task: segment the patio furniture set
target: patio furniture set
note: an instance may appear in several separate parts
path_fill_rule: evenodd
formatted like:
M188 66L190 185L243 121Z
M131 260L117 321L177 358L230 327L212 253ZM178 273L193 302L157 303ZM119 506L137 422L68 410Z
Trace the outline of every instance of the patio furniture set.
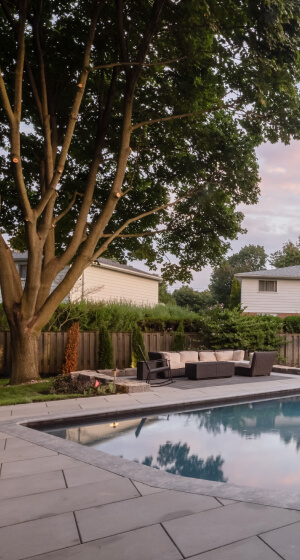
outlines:
M263 376L270 375L277 356L277 352L255 352L249 355L249 361L244 360L245 354L244 350L193 351L171 352L149 352L149 360L146 359L140 347L141 354L144 360L137 363L137 379L144 380L148 383L161 377L161 381L152 385L173 383L175 377L186 377L190 379L211 379L231 377L234 375L243 376Z

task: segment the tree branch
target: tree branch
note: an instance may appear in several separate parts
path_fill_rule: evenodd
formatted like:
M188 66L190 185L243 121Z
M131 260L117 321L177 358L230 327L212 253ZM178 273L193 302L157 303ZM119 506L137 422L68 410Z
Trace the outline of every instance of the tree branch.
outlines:
M1 67L0 69L0 94L4 110L5 110L7 117L11 127L15 125L15 116L10 103L5 85L1 71Z
M60 154L57 167L55 171L51 182L48 189L35 208L35 212L37 216L40 216L49 201L53 195L64 168L75 127L76 122L79 111L86 86L88 75L88 67L98 19L100 11L106 0L94 0L92 17L84 52L82 70L73 104Z
M118 235L130 224L141 219L159 211L173 206L182 200L190 197L197 193L198 189L190 192L172 202L162 205L142 214L139 215L133 218L128 219L123 225L118 228L115 233L110 236L105 244L100 247L93 255L92 260L96 260L101 254L101 253L105 251L110 243L116 238L120 236Z
M25 30L26 14L27 0L23 0L20 4L18 32L17 33L17 59L15 75L15 85L14 108L14 113L16 118L19 123L21 119L22 101L23 70L24 68L25 46L25 40L24 36Z
M165 66L184 60L188 58L188 55L177 58L163 61L158 61L150 63L130 62L120 62L112 63L96 66L93 67L88 69L89 72L93 72L97 70L104 69L108 69L116 67L133 66L145 67L160 66Z
M156 119L152 119L138 123L132 126L132 131L133 131L143 126L147 125L151 125L157 123L184 118L186 118L217 111L219 110L231 108L235 107L237 104L241 102L241 98L233 103L226 104L219 106L212 107L208 109L204 110L187 113L180 114L176 115L172 115L165 117L161 117Z
M75 191L71 200L69 204L64 211L61 212L58 216L54 218L53 223L54 225L58 224L56 223L61 220L70 210L73 206L76 200L77 196L79 196L83 197L85 195L82 193L77 192L79 191Z
M150 236L162 233L168 230L165 228L161 230L150 231L142 232L144 233L128 234L118 235L117 238L137 238L146 236ZM114 234L104 234L100 237L103 238L109 238Z

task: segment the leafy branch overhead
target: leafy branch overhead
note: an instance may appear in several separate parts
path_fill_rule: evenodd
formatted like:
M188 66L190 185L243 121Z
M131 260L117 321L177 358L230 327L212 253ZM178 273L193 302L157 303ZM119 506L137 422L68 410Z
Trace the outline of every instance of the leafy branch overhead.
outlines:
M88 265L104 252L121 260L144 259L152 269L160 262L166 280L190 280L190 269L200 270L207 263L218 264L232 240L241 232L243 215L235 209L239 203L252 204L257 203L259 176L254 147L266 139L288 142L291 136L299 136L299 26L300 6L292 0L261 0L203 1L143 0L128 2L121 0L81 0L77 2L0 0L0 100L0 134L4 150L0 155L1 236L0 241L0 284L8 321L20 348L14 352L13 370L24 361L30 336L36 342L40 331ZM28 270L24 290L13 262L10 247L28 251ZM67 267L67 274L50 294L52 281ZM176 257L176 265L170 264L165 256L170 253Z

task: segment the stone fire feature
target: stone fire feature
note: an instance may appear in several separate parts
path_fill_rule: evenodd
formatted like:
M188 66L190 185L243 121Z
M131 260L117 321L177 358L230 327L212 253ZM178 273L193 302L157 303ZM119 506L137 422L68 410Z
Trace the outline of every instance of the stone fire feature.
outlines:
M142 393L150 391L150 385L142 381L140 381L134 378L132 379L125 377L123 372L126 370L120 370L120 374L122 371L122 375L118 377L119 370L117 370L117 376L116 374L115 384L118 391L125 393ZM98 380L105 384L112 383L114 375L114 370L83 370L81 371L71 372L71 376L83 379ZM133 368L132 368L126 371L132 373L134 372Z

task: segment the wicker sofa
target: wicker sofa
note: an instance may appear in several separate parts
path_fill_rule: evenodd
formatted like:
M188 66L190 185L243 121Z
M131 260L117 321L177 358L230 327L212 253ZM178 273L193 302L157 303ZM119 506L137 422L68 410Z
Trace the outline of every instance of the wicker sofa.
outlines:
M185 362L204 362L229 361L235 363L235 365L246 365L250 363L244 360L245 350L228 350L206 351L188 350L190 351L172 352L148 352L150 360L158 360L165 359L169 360L172 374L172 377L180 377L185 376Z

